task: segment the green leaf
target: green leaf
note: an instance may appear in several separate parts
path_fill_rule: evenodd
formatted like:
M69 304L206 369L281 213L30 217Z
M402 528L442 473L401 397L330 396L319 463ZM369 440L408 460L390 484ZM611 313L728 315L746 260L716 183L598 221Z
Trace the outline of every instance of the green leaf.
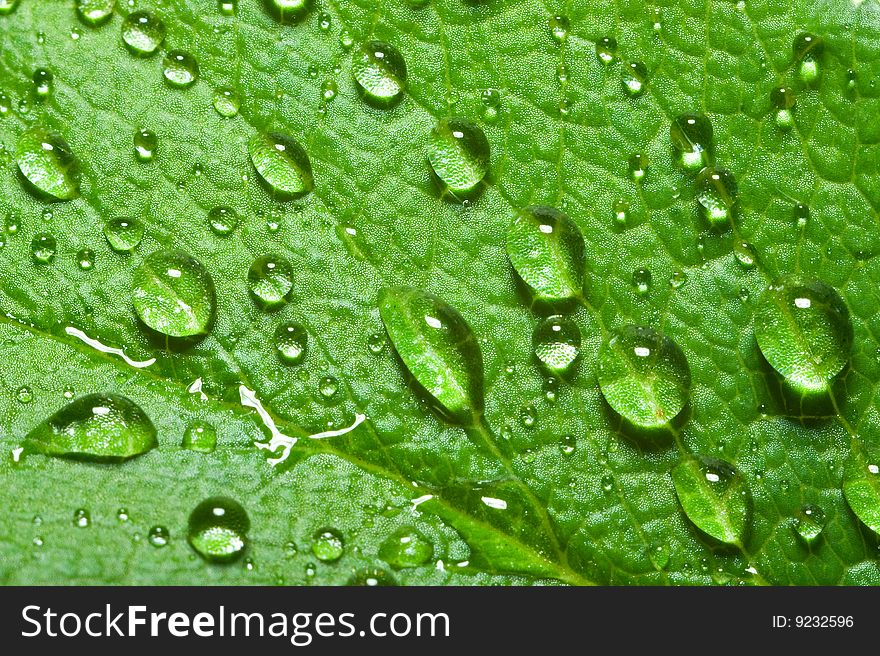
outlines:
M849 475L855 445L876 448L880 422L880 30L880 4L777 2L570 3L551 7L529 0L342 2L173 0L138 6L23 0L0 3L0 358L0 583L335 584L373 580L404 584L880 584L870 478ZM157 447L120 461L39 452L44 422L94 394L129 398L155 426ZM600 350L626 325L647 327L677 344L690 372L689 385L660 386L660 370L642 372L622 396L600 387ZM790 369L759 332L759 298L784 275L823 281L840 299L796 320L781 346L810 367ZM241 555L227 566L199 557L190 539L190 517L199 504L219 496L241 505L248 519L195 542ZM728 462L753 500L747 517L738 498L700 488L692 454ZM509 241L511 220L537 205L566 215L566 240L541 239L540 226ZM461 329L449 340L431 332L420 312L429 306ZM202 268L139 268L167 251L180 251ZM566 332L538 356L533 336L555 325ZM164 279L170 270L194 273L183 286ZM319 559L326 533L338 558ZM846 313L853 332L828 331Z

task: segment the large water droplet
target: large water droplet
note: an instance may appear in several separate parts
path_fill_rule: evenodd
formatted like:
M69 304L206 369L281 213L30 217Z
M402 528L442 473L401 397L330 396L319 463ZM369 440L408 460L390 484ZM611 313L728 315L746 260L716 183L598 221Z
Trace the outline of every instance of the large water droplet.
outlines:
M380 558L395 569L401 569L418 567L427 563L434 557L434 547L431 541L415 528L405 527L394 532L381 543L378 554Z
M638 294L642 296L647 295L650 290L652 279L652 275L649 269L643 268L635 269L632 275L632 283L633 287Z
M803 506L797 514L795 522L795 529L800 538L809 543L814 542L822 532L824 528L826 520L825 514L821 508L812 504L808 504Z
M546 318L537 325L532 335L533 351L538 360L548 372L557 375L563 375L571 371L580 353L581 333L577 325L572 320L560 315L555 315Z
M474 190L488 173L490 158L490 147L483 131L471 122L461 119L440 120L431 133L428 150L428 159L437 176L453 194L465 194Z
M807 84L811 84L817 80L821 74L820 58L824 50L824 42L822 38L809 33L801 33L794 38L793 47L793 51L798 75L803 82Z
M713 226L723 227L728 225L732 217L737 195L737 185L734 177L728 170L711 167L707 167L701 171L696 180L696 193L697 199L703 209L704 215Z
M685 113L675 118L671 125L670 132L674 161L679 167L691 172L699 171L711 164L714 159L714 146L712 125L705 115L697 113Z
M9 14L14 11L18 4L19 0L0 0L0 15L5 15Z
M195 83L198 77L199 71L198 63L194 57L188 53L178 50L171 50L165 56L163 62L163 74L166 81L173 87L184 88L191 86Z
M880 534L880 450L874 445L856 443L844 466L843 485L843 492L849 506L862 523L876 533Z
M80 176L79 163L69 146L60 134L37 125L23 132L19 138L17 146L17 161L20 171L38 193L60 200L71 200L79 195Z
M378 303L381 317L391 341L404 364L422 390L436 401L435 409L448 419L466 425L474 425L482 415L484 407L483 363L479 345L470 328L458 311L436 296L410 287L385 288L379 292Z
M359 91L364 99L375 105L386 107L398 100L404 91L407 72L405 61L399 50L392 45L381 41L370 41L363 45L353 58L353 73Z
M286 364L295 365L301 363L305 357L308 340L308 334L302 325L290 322L280 324L275 332L275 348L278 355L282 362Z
M792 109L795 105L796 99L794 92L790 87L782 86L773 89L770 94L771 100L777 108L776 117L776 122L779 127L786 129L790 128L793 124L793 118Z
M257 172L276 197L282 200L288 200L302 196L310 192L314 185L310 160L304 149L291 137L277 133L255 134L247 144L251 161Z
M145 230L142 222L135 218L118 218L109 220L105 224L103 230L104 235L108 243L113 250L120 253L127 253L132 251L139 245L143 238Z
M610 406L625 419L635 425L649 428L663 426L680 413L688 401L691 381L690 369L683 353L674 341L651 328L628 325L616 331L611 339L600 348L599 357L598 381L603 395Z
M234 89L230 87L219 87L214 92L212 99L213 106L219 115L226 118L232 117L238 114L241 104L241 98L239 93Z
M646 155L640 153L636 153L631 156L628 161L628 168L631 179L635 182L639 183L643 181L647 171L648 165L648 159Z
M295 22L302 18L309 9L310 0L264 0L264 4L269 14L278 20L284 23L290 23Z
M311 548L314 555L323 562L335 562L344 554L344 541L339 532L334 529L324 529L315 534Z
M35 262L41 264L47 264L53 261L57 251L57 241L53 235L46 233L39 233L32 238L31 249L32 256Z
M567 215L554 208L545 206L530 206L518 212L506 233L506 249L509 260L520 278L526 285L535 301L540 304L563 308L571 305L582 297L585 271L585 247L581 231Z
M250 520L244 508L236 501L227 497L212 497L202 502L194 509L189 518L188 533L188 540L192 547L205 559L214 562L232 562L242 555L248 544L247 532L250 527Z
M34 428L27 436L27 440L40 452L51 455L67 456L89 460L121 460L145 453L158 445L155 427L142 409L131 400L117 394L91 394L74 400Z
M821 281L795 276L785 276L772 284L757 303L755 322L755 336L762 353L775 370L796 388L807 391L825 390L828 384L847 364L853 337L853 330L848 308L836 290Z
M105 23L112 17L116 0L77 0L76 7L79 18L86 24L92 26L96 26Z
M264 310L273 310L278 309L287 302L288 297L293 287L293 270L290 264L284 257L274 254L268 254L259 257L253 262L248 272L247 281L250 293L255 302Z
M165 39L166 29L162 20L149 12L141 11L129 14L122 22L122 39L128 49L134 54L141 56L149 56L157 51Z
M163 335L171 337L189 337L208 334L213 321L216 305L215 287L210 274L199 261L185 252L178 250L161 250L147 256L134 274L133 302L136 312L145 325Z
M191 423L185 429L181 447L188 450L204 453L211 453L216 449L217 441L217 432L215 427L208 422L199 420Z
M729 463L717 459L695 456L688 456L673 468L671 474L676 493L686 515L702 532L724 543L742 546L749 527L751 510L751 497L745 478Z

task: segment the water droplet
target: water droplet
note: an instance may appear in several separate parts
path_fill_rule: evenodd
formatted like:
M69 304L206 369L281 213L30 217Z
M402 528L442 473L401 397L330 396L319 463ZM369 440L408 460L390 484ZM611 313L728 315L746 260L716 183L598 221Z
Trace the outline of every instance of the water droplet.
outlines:
M377 355L383 352L386 343L386 339L384 335L380 333L374 333L369 336L368 341L368 349L372 354Z
M532 335L533 351L538 360L548 372L558 375L564 375L571 371L580 353L581 333L577 325L572 320L560 315L553 315L540 322L536 327Z
M562 309L570 306L583 295L585 268L585 247L581 231L568 216L552 207L544 206L531 206L517 212L506 234L506 251L511 264L537 303Z
M81 270L91 270L95 264L95 252L91 249L86 248L78 251L76 257L77 264Z
M686 456L671 472L674 488L685 514L695 526L708 535L724 543L742 546L749 525L751 510L751 496L745 479L733 466L722 460L697 456Z
M115 394L91 394L72 401L37 426L28 434L27 439L38 451L50 455L70 456L90 460L116 460L128 458L145 452L157 446L156 429L141 408L129 399Z
M615 483L614 477L609 474L604 476L603 476L600 482L602 489L606 492L610 492L614 489Z
M685 113L675 118L671 125L670 132L674 162L683 169L690 172L700 171L711 164L714 158L714 147L712 126L709 120L705 115L697 113Z
M568 80L568 70L564 63L557 64L556 75L557 79L560 84L565 84Z
M596 55L599 60L602 64L609 65L615 60L617 48L617 42L615 38L611 37L602 37L596 41L595 47Z
M740 265L747 269L753 268L757 262L757 253L754 246L750 243L745 241L737 240L734 244L734 254L737 261Z
M318 17L318 25L320 30L326 32L331 28L332 24L332 19L331 15L323 11Z
M182 442L182 448L192 451L204 453L211 453L216 449L217 441L217 432L215 427L208 422L199 420L191 423L185 429Z
M50 70L42 68L36 70L33 75L32 79L34 86L34 93L38 99L45 99L52 93L54 81L54 76Z
M405 527L399 529L386 538L380 545L378 554L380 559L384 561L397 570L422 566L432 560L434 555L434 547L431 541L415 528Z
M157 51L165 39L166 29L163 21L151 13L144 11L130 13L122 22L122 39L128 49L134 54L141 56L149 56Z
M480 98L483 106L483 117L484 121L491 124L496 122L498 118L501 104L501 96L499 91L493 88L489 88L482 91Z
M276 197L281 200L290 200L304 195L310 192L314 185L311 165L307 152L291 137L277 133L267 134L258 134L251 138L248 144L250 159L257 172Z
M31 389L27 386L23 386L18 390L17 394L17 398L20 403L26 404L30 403L33 399L33 393Z
M161 250L148 255L135 272L133 279L133 304L140 319L148 327L157 332L170 337L189 337L206 335L209 331L215 315L216 301L215 287L211 276L201 263L189 254L179 250Z
M576 438L572 435L564 435L560 441L560 449L564 455L568 455L572 454L576 448Z
M57 241L53 235L46 233L39 233L32 238L31 247L32 256L35 262L42 264L46 264L52 262L57 252Z
M219 115L225 118L229 118L237 115L241 105L241 98L238 92L234 89L230 87L218 87L214 92L212 98L212 103L214 108Z
M81 21L90 26L97 26L106 22L112 17L116 0L77 0L77 13Z
M564 42L568 38L569 22L567 17L560 15L556 15L549 18L548 25L550 33L554 40L560 43Z
M192 86L197 80L199 73L199 68L196 59L188 53L178 50L171 50L165 56L163 62L163 74L165 79L171 86L179 88L186 88Z
M404 91L407 72L405 61L398 49L392 45L381 41L370 41L363 45L353 57L353 74L361 96L370 104L386 107L398 100Z
M826 519L824 511L816 505L807 504L802 507L797 515L795 523L795 529L797 533L805 542L810 543L815 541L823 531L825 525Z
M332 79L326 79L321 86L321 96L326 103L332 100L336 97L338 89L336 82Z
M308 335L304 327L299 324L290 322L280 324L275 331L275 346L278 356L284 364L295 365L300 364L304 359L306 352L308 340Z
M853 337L853 330L848 308L836 290L821 281L794 276L785 276L772 284L758 302L756 313L755 335L762 353L771 366L791 384L804 391L826 390L828 384L847 364Z
M545 378L543 385L544 396L548 403L556 403L559 386L559 379L553 376L549 376Z
M674 289L678 289L686 283L687 279L687 275L684 271L680 270L674 270L671 275L669 282L670 286Z
M736 202L737 192L737 185L734 177L728 170L708 167L701 171L696 180L696 193L697 199L703 209L703 214L714 227L722 227L727 225L733 216L733 208Z
M71 200L79 195L80 176L79 163L69 146L60 134L37 125L25 131L19 138L17 146L17 161L20 171L38 193L59 200Z
M253 262L248 272L247 279L248 287L252 298L263 310L277 310L286 303L293 287L293 270L289 262L282 256L275 254L268 254L259 257Z
M321 396L326 399L332 399L337 393L339 385L337 380L331 376L325 376L320 379L318 387Z
M645 268L639 268L634 271L632 275L632 285L638 294L644 296L649 292L652 280L651 272Z
M809 33L802 33L797 35L793 43L793 48L795 63L799 77L806 84L810 84L818 80L821 73L820 59L824 48L824 42L822 38Z
M482 415L484 407L483 364L479 344L469 326L457 310L436 296L411 287L383 288L379 294L378 303L380 314L390 339L402 361L422 390L436 401L434 409L447 419L465 425L473 425Z
M631 155L628 161L628 168L630 177L634 182L639 183L643 181L647 171L648 165L648 159L646 155L639 153Z
M89 527L91 523L90 514L88 510L80 508L74 511L73 518L73 523L75 527L81 528L85 528Z
M798 227L802 228L805 227L809 219L810 213L809 207L805 204L797 202L794 207L793 213Z
M236 14L238 6L238 0L218 0L218 9L221 14L225 16L232 16Z
M531 428L535 426L538 416L537 409L531 405L521 407L519 415L520 423L527 428Z
M248 545L247 532L250 527L250 520L244 508L236 501L227 497L212 497L202 502L194 509L189 518L188 531L188 541L198 554L211 562L231 562L240 557Z
M431 133L428 148L428 158L434 172L452 193L467 193L473 191L488 173L490 158L490 147L483 131L477 126L463 119L440 120Z
M140 220L133 218L118 218L107 221L104 226L103 231L105 238L112 250L121 253L128 253L132 251L139 245L143 238L145 230L143 224Z
M684 354L674 341L651 328L628 325L616 331L611 339L600 348L599 357L598 381L603 395L610 406L624 418L635 425L649 428L663 426L680 413L688 401L691 381L690 370Z
M393 576L384 570L379 568L372 567L365 569L359 570L348 580L347 585L352 586L383 587L398 586L397 582Z
M268 12L277 20L283 23L291 23L296 22L305 15L309 8L310 0L264 0L264 4Z
M639 97L645 93L648 80L648 72L644 63L640 62L629 62L624 67L621 80L624 90L629 97Z
M219 236L226 236L232 233L238 225L239 221L239 215L234 209L224 206L219 206L211 209L208 213L208 222L213 233Z
M344 551L344 542L342 537L335 529L324 529L315 534L311 548L314 555L323 562L334 562L340 559Z
M794 92L790 87L781 86L773 89L770 96L772 101L777 108L776 118L776 122L778 126L785 129L790 128L793 124L792 108L794 107L796 100Z
M339 40L343 50L347 50L351 48L354 43L354 39L351 33L348 29L344 29L340 31Z
M615 224L622 227L626 227L628 220L630 207L629 202L624 199L616 199L612 205L612 216Z
M149 162L153 160L155 156L158 143L158 139L155 133L148 129L142 129L136 131L134 135L134 145L135 155L138 160L142 162Z
M148 533L148 541L151 546L158 548L166 547L169 542L170 536L168 529L158 525L151 528Z
M19 0L0 0L0 15L5 15L9 14L14 11L18 4Z

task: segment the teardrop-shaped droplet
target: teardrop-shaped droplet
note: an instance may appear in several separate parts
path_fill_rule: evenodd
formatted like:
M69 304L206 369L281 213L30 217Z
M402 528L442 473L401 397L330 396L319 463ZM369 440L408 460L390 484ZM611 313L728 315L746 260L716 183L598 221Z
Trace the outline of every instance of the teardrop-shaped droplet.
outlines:
M795 521L795 529L800 538L807 543L813 542L819 537L823 530L825 525L826 519L824 511L817 506L810 504L806 504L798 511Z
M35 96L39 99L46 99L52 92L54 85L54 75L49 69L41 68L35 71L32 77L34 92Z
M615 60L618 45L616 39L612 37L603 37L596 41L595 47L596 55L601 63L607 65L611 64Z
M360 93L367 102L382 107L386 107L398 100L404 91L407 73L405 60L397 48L390 44L379 41L369 41L353 56L353 74Z
M226 236L232 233L238 225L239 221L239 215L235 210L229 207L219 206L211 209L208 213L208 219L209 225L213 233L219 236Z
M725 169L708 167L701 171L696 180L696 197L702 208L704 215L712 226L723 227L729 225L737 197L738 189L734 176Z
M278 309L287 302L288 297L293 287L293 270L289 262L282 256L275 254L268 254L259 257L253 262L248 272L247 281L250 293L255 302L264 310L273 310Z
M796 223L799 228L805 227L810 217L810 209L805 203L797 202L794 206L793 213Z
M195 58L188 53L178 50L171 50L165 56L163 62L163 75L165 79L171 86L179 88L184 88L192 86L198 78L199 72L198 64Z
M641 153L636 153L631 156L628 161L628 167L630 178L635 182L642 182L646 174L648 166L648 160L647 156Z
M127 253L133 251L142 241L145 231L143 223L139 219L133 218L116 218L106 222L103 229L104 236L111 248L115 251L121 253Z
M793 43L793 50L798 74L801 80L806 84L810 84L816 81L821 74L821 56L824 50L824 42L822 38L809 33L802 33L797 35Z
M166 29L163 21L152 13L144 11L138 11L128 15L122 22L122 39L128 49L134 54L141 56L149 56L156 52L165 40Z
M647 68L643 62L629 62L624 67L621 80L624 90L629 97L639 97L645 93L648 81L648 73Z
M77 0L76 5L78 17L85 23L90 26L95 26L100 25L106 22L112 17L116 0Z
M145 325L163 335L177 338L204 335L208 333L213 322L216 305L215 287L211 276L201 263L186 252L178 250L161 250L148 255L135 272L133 279L133 303L138 316Z
M568 216L560 211L548 206L530 206L518 212L506 233L506 251L513 268L529 290L534 300L539 304L564 308L571 305L583 296L585 268L585 248L583 236L580 230Z
M241 96L236 90L230 87L218 87L214 92L212 99L212 103L214 108L219 115L225 118L229 118L237 115L241 105Z
M240 558L248 544L247 532L250 527L250 521L246 511L237 501L227 497L212 497L200 503L190 514L188 526L188 541L198 554L207 560L214 562L230 562Z
M695 526L708 535L724 543L742 546L750 524L751 506L751 495L744 477L729 463L711 458L695 456L688 456L672 469L671 474L676 494L687 517Z
M826 389L828 382L841 372L848 362L853 336L853 329L848 308L836 290L821 281L797 276L785 276L773 283L757 303L755 322L755 337L763 355L770 364L789 383L802 391L817 391Z
M874 445L863 444L855 444L844 466L843 485L843 491L848 505L861 522L876 533L880 534L880 450Z
M314 184L310 160L305 150L291 137L277 133L255 134L247 144L251 161L257 172L276 197L281 200L288 200L302 196L312 191Z
M264 0L264 5L269 14L282 23L293 23L298 21L307 13L310 4L310 0Z
M312 544L312 551L315 556L323 562L334 562L340 559L344 552L344 541L339 532L334 529L323 529L315 534Z
M600 348L599 357L598 381L603 395L611 408L634 425L650 428L664 426L682 411L689 399L691 378L689 366L684 354L674 341L651 328L628 325L616 331L611 339Z
M567 17L562 15L553 15L548 20L548 25L550 33L554 40L560 43L565 41L568 37L569 21Z
M670 132L674 162L683 169L690 172L697 172L712 164L714 160L714 150L713 131L711 123L704 114L694 113L685 113L675 118L671 125Z
M483 108L483 119L488 123L494 123L498 120L501 104L501 95L498 89L490 88L482 91L480 98Z
M389 535L380 545L378 554L380 559L384 561L393 568L397 570L422 566L432 560L434 553L434 544L420 532L414 528L404 527Z
M22 174L38 193L59 200L70 200L79 196L80 169L78 160L63 137L58 133L39 126L24 131L19 138L17 146L17 163Z
M484 133L479 127L468 121L454 118L440 121L431 132L428 149L428 159L434 172L453 194L462 194L473 191L488 173L490 160L490 147Z
M440 406L436 409L448 419L466 425L473 425L481 417L484 410L483 363L479 345L470 328L457 310L436 296L410 287L381 289L378 301L380 314L390 339L402 361L420 387Z
M580 353L581 339L581 333L576 323L561 315L554 315L546 318L537 325L532 335L533 351L537 359L549 373L561 376L571 371Z
M670 285L673 289L677 289L683 286L687 281L687 275L684 271L680 270L676 270L672 272L669 281Z
M216 449L217 441L217 430L213 425L205 421L194 421L186 427L182 442L182 448L192 451L204 453L211 453Z
M134 135L134 145L135 155L138 160L142 162L149 162L154 159L158 145L158 139L155 133L148 129L143 128L136 131Z
M612 205L612 217L616 225L622 228L626 227L629 221L630 206L629 202L624 199L616 199Z
M57 241L53 235L46 233L39 233L32 238L31 247L31 251L34 261L39 264L47 264L53 261L57 252Z
M91 394L74 400L34 428L27 436L28 441L36 450L49 455L66 456L90 460L121 460L147 452L158 445L156 429L142 409L128 398L114 394Z
M301 363L305 357L308 341L308 334L304 327L297 323L290 322L280 324L275 332L275 348L279 358L286 364L295 365Z

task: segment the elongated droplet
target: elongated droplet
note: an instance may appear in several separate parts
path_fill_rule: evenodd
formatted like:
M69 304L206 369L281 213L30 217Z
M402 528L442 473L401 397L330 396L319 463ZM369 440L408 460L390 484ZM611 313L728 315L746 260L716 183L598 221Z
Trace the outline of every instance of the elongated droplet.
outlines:
M701 171L696 180L696 196L709 223L716 227L726 227L730 222L737 196L737 185L734 177L728 170L708 167Z
M295 365L301 363L305 357L308 341L308 334L303 326L297 323L288 322L279 325L275 333L275 347L279 358L286 364Z
M250 521L246 511L237 501L227 497L212 497L200 503L192 512L189 518L188 533L188 541L195 551L208 561L224 563L233 561L241 557L248 544L247 532L250 527Z
M241 96L236 90L230 87L219 87L214 92L212 100L213 106L219 115L225 118L229 118L238 114L241 104Z
M214 319L216 304L215 288L211 276L201 263L190 255L180 250L161 250L153 253L145 258L134 274L133 304L138 315L145 325L161 334L171 337L189 337L207 334Z
M581 339L581 332L577 325L572 320L560 315L555 315L546 318L537 325L533 333L533 351L537 359L549 373L561 376L571 371L580 353Z
M156 429L142 409L131 400L117 394L91 394L74 400L33 429L26 438L31 445L39 451L49 455L66 456L90 460L122 460L147 452L158 445Z
M777 108L776 117L776 122L779 127L786 129L790 128L793 124L793 120L792 110L796 102L796 98L794 92L790 87L782 86L773 89L770 94L771 100Z
M713 132L711 123L705 115L697 113L685 113L677 117L671 124L670 133L674 162L683 169L690 172L697 172L712 164L714 160L714 149Z
M479 345L470 328L458 311L436 296L410 287L381 289L378 301L380 314L390 339L402 361L417 383L436 403L435 407L446 419L465 425L474 425L482 415L484 407L483 363Z
M651 328L628 325L616 331L610 341L600 347L598 377L601 391L609 405L624 418L633 424L648 428L663 426L679 414L688 401L691 382L690 369L684 354L675 342Z
M258 134L251 138L248 145L250 159L257 172L276 197L281 200L288 200L302 196L312 191L314 184L310 160L304 149L291 137L277 133Z
M724 543L742 546L746 534L749 528L751 512L751 495L744 477L729 463L716 459L698 456L686 456L671 472L674 488L685 514L695 526L708 535Z
M551 35L555 41L562 43L568 38L569 22L568 17L561 15L550 16L548 20L548 25Z
M843 491L848 505L861 522L876 533L880 534L880 449L875 445L868 445L863 443L855 445L844 466L843 485Z
M54 85L54 75L50 70L42 68L36 70L32 77L34 88L34 93L38 99L43 100L47 98L52 92Z
M397 48L390 44L379 41L370 41L363 45L353 58L353 73L359 91L364 99L371 104L382 107L386 107L398 100L403 95L407 74L405 60Z
M140 129L135 132L134 139L134 143L135 155L138 160L142 162L149 162L154 159L158 145L158 139L155 133L148 129Z
M645 93L648 81L648 73L647 68L643 62L629 62L624 67L622 75L622 83L624 90L629 97L637 97L641 96Z
M127 253L132 251L139 245L143 238L145 231L143 223L139 220L135 218L117 218L106 222L103 229L104 235L108 243L113 250L120 253Z
M606 66L612 63L615 59L618 45L616 39L612 37L603 37L596 41L595 47L596 55L600 62Z
M122 39L129 51L140 56L149 56L155 53L160 47L165 39L166 29L163 21L151 13L144 11L130 13L122 22Z
M822 38L809 33L802 33L797 35L793 43L793 49L797 72L801 80L806 84L814 83L821 76L821 57L824 50L824 42Z
M737 261L741 266L747 269L753 268L756 264L758 259L755 247L749 242L737 240L734 244L734 254Z
M490 160L490 147L483 131L472 123L463 119L440 120L431 133L428 150L428 159L437 176L453 194L464 194L474 190L488 173Z
M37 126L26 130L19 138L17 146L17 163L22 174L38 193L59 200L71 200L79 196L80 174L79 162L62 136L56 132Z
M389 535L380 545L378 554L381 559L397 570L422 566L430 561L434 554L434 544L420 532L414 528L404 527Z
M179 88L184 88L192 86L198 78L199 72L198 64L195 58L188 53L178 50L173 50L168 52L164 58L163 65L163 74L165 79L171 86Z
M78 15L81 21L90 26L97 26L106 22L112 17L116 0L77 0L76 6Z
M247 280L250 293L255 302L265 310L276 310L286 303L293 286L293 270L289 262L283 256L272 254L257 257L252 264L248 272Z
M853 329L848 308L836 290L821 281L797 276L785 276L772 284L757 303L755 322L755 336L762 353L771 366L793 386L804 391L818 391L826 389L828 382L841 372L848 362L853 336Z
M635 182L639 183L642 182L646 174L648 166L648 159L646 155L640 153L636 153L631 156L628 161L628 166L630 178Z
M537 304L563 309L570 306L583 295L585 268L585 248L582 232L567 215L554 208L545 206L530 206L518 212L506 233L506 251L513 268L526 286Z

